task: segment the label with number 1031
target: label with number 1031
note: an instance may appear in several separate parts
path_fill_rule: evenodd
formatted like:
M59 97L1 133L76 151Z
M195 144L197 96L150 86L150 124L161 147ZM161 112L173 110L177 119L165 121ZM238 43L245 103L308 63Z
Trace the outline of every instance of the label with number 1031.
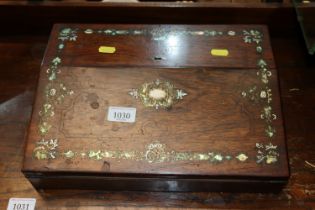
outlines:
M32 198L10 198L9 203L7 209L8 210L33 210L35 209L36 199Z
M126 122L131 123L135 122L136 116L136 108L126 107L116 107L110 106L108 110L108 114L107 119L108 121L119 122Z

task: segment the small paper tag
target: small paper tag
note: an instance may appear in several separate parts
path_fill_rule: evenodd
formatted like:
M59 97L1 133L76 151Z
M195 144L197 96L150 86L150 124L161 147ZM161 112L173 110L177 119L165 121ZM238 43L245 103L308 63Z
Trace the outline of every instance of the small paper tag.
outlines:
M8 205L7 210L34 210L35 208L36 203L36 199L34 198L10 198Z
M228 56L229 55L229 51L226 49L212 49L210 52L212 56Z
M107 119L108 121L119 122L126 122L131 123L135 122L136 116L136 108L126 107L118 107L110 106L108 109L108 114Z
M111 53L109 54L115 53L116 49L115 47L107 46L100 46L98 51L100 52L98 53Z

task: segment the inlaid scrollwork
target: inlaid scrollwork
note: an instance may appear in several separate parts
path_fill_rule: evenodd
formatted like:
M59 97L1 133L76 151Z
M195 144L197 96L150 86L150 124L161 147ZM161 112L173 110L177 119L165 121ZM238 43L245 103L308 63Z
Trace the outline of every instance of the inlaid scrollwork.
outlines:
M277 119L277 115L273 111L272 104L272 90L269 85L269 80L273 73L268 69L268 63L263 59L261 55L263 51L262 43L262 39L263 35L260 31L256 30L243 30L244 39L243 37L245 43L256 43L256 51L260 58L257 61L257 65L259 70L257 72L257 77L261 84L261 88L256 85L249 88L241 92L242 96L252 101L257 102L261 102L262 106L262 110L260 115L260 119L265 121L265 134L269 139L273 138L276 134L276 130L272 122ZM257 163L262 163L264 159L266 163L269 164L277 162L279 154L277 151L277 146L273 146L270 142L266 147L261 143L256 143L256 148L258 148ZM262 148L266 148L265 151L261 150Z
M96 33L108 36L118 36L127 35L138 36L149 35L155 41L161 41L168 35L205 36L211 37L218 36L234 36L240 32L229 30L230 31L203 30L183 30L167 31L136 29L87 29L83 30L70 28L64 28L60 30L58 37L58 43L56 47L56 54L53 58L50 65L46 70L47 80L48 81L43 94L44 100L38 113L39 117L38 130L42 140L37 141L33 151L33 158L40 160L45 160L58 158L73 159L77 158L95 160L114 159L121 160L144 161L148 163L177 162L175 161L193 161L213 163L222 163L226 161L232 161L245 162L252 159L247 154L241 151L236 154L225 154L221 151L196 152L192 151L183 151L169 150L167 145L157 142L153 142L146 146L143 151L132 150L128 151L116 150L91 149L86 151L76 151L71 148L67 148L63 151L58 150L59 144L57 138L47 138L52 127L51 120L55 115L56 106L64 101L65 98L74 94L73 90L65 85L58 77L61 72L60 67L62 63L61 54L66 46L67 42L76 41L80 32L88 35ZM246 90L242 91L241 95L251 101L264 104L260 117L266 124L265 132L267 137L271 138L275 136L276 132L273 122L277 117L272 108L272 90L269 85L269 81L272 74L268 67L267 63L261 56L257 61L258 70L257 77L261 85L254 85ZM138 99L147 107L162 108L169 108L177 102L184 99L187 95L186 91L176 88L171 82L157 80L152 82L142 84L139 88L131 90L129 94ZM268 164L276 163L279 159L279 155L277 146L270 143L265 144L261 143L256 143L257 155L257 163L264 162ZM263 35L259 30L243 30L244 42L250 44L255 44L257 53L262 56L263 52L262 42Z

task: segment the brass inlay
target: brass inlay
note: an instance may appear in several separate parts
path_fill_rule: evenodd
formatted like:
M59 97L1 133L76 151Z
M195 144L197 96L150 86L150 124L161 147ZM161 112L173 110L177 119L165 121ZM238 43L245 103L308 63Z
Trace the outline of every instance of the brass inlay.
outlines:
M179 161L206 161L210 163L220 163L226 160L236 160L242 162L248 161L249 157L245 153L231 154L224 155L219 152L199 152L167 150L166 145L156 142L149 144L144 151L102 150L75 151L69 148L62 152L58 151L58 140L54 138L44 138L49 134L52 127L50 121L55 115L55 108L58 104L62 103L66 96L74 94L72 90L65 86L58 76L61 72L59 68L62 62L60 55L67 42L77 40L79 29L65 28L60 31L58 38L59 42L56 48L56 54L52 60L51 64L46 71L48 83L45 88L44 97L44 101L39 112L39 121L38 128L41 140L37 141L33 151L33 156L35 159L42 160L54 159L60 157L67 159L79 158L97 160L110 159L144 161L151 163L155 163ZM143 84L140 88L131 90L129 94L136 98L139 98L146 107L163 108L170 108L173 104L187 95L183 90L177 89L170 82L157 80L153 82ZM264 104L260 118L266 122L266 135L270 138L275 136L276 131L271 122L278 118L273 112L271 104L272 100L272 91L269 85L269 79L272 75L268 68L267 64L262 58L256 62L260 70L256 73L262 85L253 86L242 92L241 95L255 102L263 102ZM96 33L113 36L118 35L151 35L152 39L156 41L161 41L166 40L169 35L175 35L208 36L212 37L217 36L235 36L238 32L232 31L198 30L190 30L186 31L182 30L169 31L157 29L158 30L134 29L123 30L117 29L88 29L81 31L87 35ZM264 162L268 164L274 163L278 161L279 155L276 145L270 144L256 143L257 154L257 163ZM262 38L263 34L257 30L244 30L244 43L255 43L257 53L263 55Z
M266 162L264 163L271 164L277 162L279 157L279 153L277 150L277 146L276 146L271 143L265 145L261 143L256 143L257 155L257 163L261 163L264 161Z
M220 163L224 161L229 161L234 159L241 162L247 161L247 155L243 153L239 154L235 158L231 155L224 155L219 152L208 151L210 152L181 152L173 150L168 150L165 144L158 142L154 142L147 145L144 151L130 150L131 151L117 150L92 150L76 152L72 150L67 150L64 152L58 152L57 148L58 146L58 139L52 139L50 140L44 140L38 141L36 146L34 150L34 158L40 160L55 159L58 154L62 157L68 159L78 158L85 159L97 160L112 159L122 160L143 161L150 163L174 162L183 161L204 161L210 163Z
M178 100L182 100L185 95L186 97L187 93L180 89L176 89L176 87L171 83L167 81L161 81L158 79L153 82L145 83L141 85L138 89L132 89L128 94L137 99L140 99L144 106L147 107L153 107L157 109L161 108L159 107L166 108L171 108L173 104L175 104Z
M243 38L245 43L256 43L257 45L261 44L263 35L260 31L252 29L253 30L243 30L243 32L244 38Z
M248 158L249 157L245 154L242 153L237 156L236 157L239 161L243 162L247 160Z
M269 84L269 79L272 75L272 72L268 69L268 65L266 61L262 58L261 54L263 53L262 40L263 35L260 31L256 30L243 30L244 38L244 43L256 43L256 51L260 58L258 59L257 64L259 71L257 72L257 76L260 82L259 88L257 85L251 87L246 90L241 92L242 96L252 101L257 102L261 102L263 105L260 117L265 123L265 135L270 139L274 137L276 133L276 129L273 125L273 121L277 119L277 115L273 111L272 104L272 90ZM256 143L256 147L258 150L257 163L261 163L265 160L266 163L269 164L277 162L279 154L277 150L277 146L275 146L270 143L266 145L262 143Z
M83 32L88 35L93 34L101 34L109 36L123 36L127 35L138 36L140 35L151 36L153 41L164 41L168 39L168 37L173 36L209 36L213 37L217 36L221 36L225 34L224 32L215 30L170 30L162 28L157 28L153 29L97 29L99 30L87 29ZM237 33L234 31L229 31L225 33L228 35L233 36Z
M53 139L47 140L42 139L36 143L36 147L34 148L33 153L34 158L41 160L48 159L55 159L57 155L58 140L57 139Z

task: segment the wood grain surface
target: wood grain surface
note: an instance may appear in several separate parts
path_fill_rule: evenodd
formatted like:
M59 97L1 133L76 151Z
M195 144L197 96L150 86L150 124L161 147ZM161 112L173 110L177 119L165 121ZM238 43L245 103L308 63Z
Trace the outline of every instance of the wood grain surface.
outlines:
M150 25L130 24L55 24L52 30L49 42L43 62L43 66L51 65L51 61L58 51L57 47L60 41L59 36L60 31L65 28L77 29L77 41L67 41L66 46L62 51L61 57L63 66L92 67L160 67L169 67L173 68L186 67L205 67L228 68L236 69L241 68L257 68L257 61L260 55L256 51L255 43L249 44L244 42L243 30L249 30L254 29L260 31L263 35L261 45L263 51L262 56L268 64L269 68L275 68L269 37L269 31L264 25L247 25L241 24L236 26L232 25L169 25L165 24L161 25L154 24ZM229 52L229 56L223 57L210 55L210 49L227 49ZM116 52L112 54L99 53L97 49L101 46L111 46L116 48ZM129 35L121 35L115 31L130 31ZM105 34L105 30L112 30L114 35ZM132 35L133 31L139 31L143 33L139 35ZM92 30L92 34L85 33L86 29ZM193 35L182 34L186 32L196 33ZM233 31L235 35L228 35L228 31ZM198 32L204 35L197 34Z
M236 159L218 164L211 164L207 161L198 163L196 168L193 162L187 161L170 163L152 164L143 161L117 160L105 159L109 166L103 169L103 161L83 160L76 158L72 161L58 158L51 161L39 161L33 158L33 148L39 137L37 126L39 122L37 113L41 110L40 94L34 110L34 119L31 126L24 169L28 171L83 171L113 173L166 174L175 175L242 175L246 176L261 175L284 176L286 172L286 155L280 155L279 164L261 165L256 164L256 151L254 146L257 140L268 142L268 138L264 135L265 124L260 118L261 109L257 109L258 105L252 106L252 102L243 99L240 93L251 85L256 75L255 69L238 70L230 69L226 70L206 69L163 69L141 68L95 68L65 67L60 70L66 73L58 77L70 88L71 83L75 92L71 99L66 99L55 113L55 118L51 122L56 129L50 131L58 137L61 151L73 150L78 151L100 150L145 151L147 145L153 142L160 142L167 145L167 150L198 152L218 151L226 155L236 156L241 153L250 155L249 160L242 163ZM174 105L171 110L167 110L144 107L141 102L128 95L128 91L141 85L145 82L155 81L158 77L162 81L171 81L178 88L185 90L189 95ZM135 123L124 123L110 122L106 120L109 106L135 107L137 111L137 118ZM277 126L278 135L273 139L272 143L284 146L281 130L282 123L279 116ZM46 81L45 74L38 89L43 93ZM279 107L274 109L276 113L282 113ZM98 103L98 107L93 107L93 103ZM278 88L276 83L274 89ZM277 95L275 90L274 97Z
M315 207L315 181L314 168L311 164L315 162L314 152L315 147L313 139L315 138L313 130L315 113L314 112L314 104L309 102L315 101L314 88L314 64L311 59L307 59L303 39L299 36L283 38L273 38L272 43L279 72L283 105L289 152L291 173L292 173L290 181L286 188L279 194L209 193L167 193L125 192L79 191L71 191L59 190L42 192L36 192L20 171L21 170L25 131L30 117L34 94L41 61L45 48L47 37L1 37L1 86L3 83L1 94L1 163L0 208L5 210L9 197L37 197L37 209L135 209L140 208L163 209L167 207L172 209L183 208L213 208L256 209L285 209L289 207L295 209L311 209Z
M201 25L197 26L185 25L154 25L150 26L132 25L94 25L58 25L54 27L42 66L37 94L28 136L23 170L36 186L46 188L49 184L41 184L41 178L50 178L48 172L53 174L54 180L48 181L55 189L55 184L62 183L64 187L69 183L69 188L92 186L93 179L87 176L87 180L81 179L72 185L69 182L81 173L99 173L98 183L94 186L112 190L108 183L102 185L102 177L110 180L110 176L118 176L121 182L119 189L143 189L141 181L131 187L127 184L123 187L124 178L141 178L144 186L147 181L154 186L169 186L164 190L199 190L197 186L191 189L187 186L176 182L176 177L199 180L204 185L211 179L232 183L241 180L239 191L251 189L244 180L259 179L274 181L288 177L287 159L278 89L277 71L275 70L266 27L259 25ZM129 91L146 83L158 80L166 81L189 94L167 110L144 107L141 103L128 95ZM135 123L110 122L105 119L110 106L133 107L137 109L137 118ZM272 103L266 105L265 100L256 98L256 102L243 97L241 93L253 87L270 89ZM258 74L263 74L257 64L260 59L265 60L270 76L269 81L263 83ZM257 144L275 145L277 154L274 162L269 163L269 149L258 151ZM40 139L44 141L56 141L56 148L52 149L53 156L42 146L37 146ZM261 117L265 107L269 107L278 118L266 121ZM117 53L103 54L97 51L100 46L115 46ZM211 56L210 49L225 49L229 51L229 56ZM233 189L232 185L223 185L211 188L210 186L199 189L212 191ZM165 175L172 176L172 180L144 180L149 175L157 177ZM60 60L61 66L57 70L57 79L52 78L53 73L56 59ZM64 96L58 84L72 90L74 94ZM266 123L277 132L270 137L266 135ZM51 127L48 132L42 133L37 129L45 124ZM256 41L263 48L263 53L256 53ZM45 105L50 105L53 115L46 111ZM120 153L112 157L103 157L108 153ZM42 161L37 155L42 152L46 156ZM71 176L68 181L61 181L63 176ZM152 59L156 53L163 61ZM151 189L164 191L163 187L155 187ZM257 163L260 152L264 157ZM62 102L58 101L59 95L63 96ZM112 186L117 183L113 177ZM96 65L100 68L90 68ZM101 153L99 157L94 153Z
M297 28L291 31L281 31L280 28L272 27L274 35L271 40L279 73L281 92L290 162L291 176L289 183L281 193L256 194L236 193L167 193L127 192L83 191L71 191L59 190L37 192L24 177L21 172L22 158L26 128L30 118L35 89L39 72L40 65L48 38L48 33L44 36L24 36L16 35L6 36L2 32L0 40L0 60L1 70L0 84L1 88L0 97L1 102L0 111L1 131L0 152L0 208L5 210L9 197L37 197L37 209L120 209L163 209L202 208L225 209L229 208L238 209L300 209L307 210L315 208L315 171L314 167L315 159L314 152L315 148L314 139L315 111L314 113L315 89L314 85L315 69L314 58L308 57L303 40ZM277 22L285 20L290 24L282 24L283 28L293 23L294 17L293 10L280 8L276 10L280 13L274 14L275 10L269 8L257 14L257 8L248 14L256 14L254 19L246 17L246 21L276 21L271 24L277 27ZM41 23L37 23L34 18L37 14L47 15L47 7L45 12L39 11L30 17L36 25L47 29L51 26L45 22L48 20L41 19ZM10 27L25 33L22 29L15 26L21 21L27 23L28 18L21 18L17 15ZM1 14L4 18L0 19L7 24L11 23L6 19L12 14L10 9L3 7ZM22 8L13 7L24 14L29 12ZM81 16L75 11L72 15ZM55 13L53 9L48 16ZM247 13L240 9L241 13Z

